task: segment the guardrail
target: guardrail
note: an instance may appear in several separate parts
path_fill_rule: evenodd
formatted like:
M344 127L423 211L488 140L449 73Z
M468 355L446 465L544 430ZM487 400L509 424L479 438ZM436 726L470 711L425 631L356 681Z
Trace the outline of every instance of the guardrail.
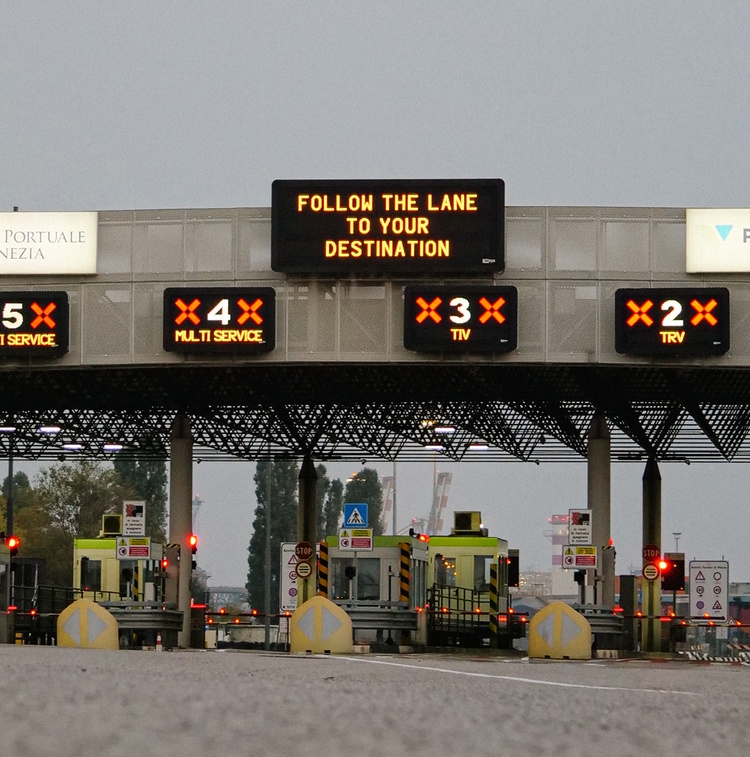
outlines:
M370 600L334 600L335 604L342 608L351 618L353 630L389 630L416 631L418 627L418 610L409 608L406 602Z
M158 630L162 631L169 630L180 631L183 627L183 613L174 606L158 602L135 602L123 601L119 602L106 601L98 603L116 618L120 630Z

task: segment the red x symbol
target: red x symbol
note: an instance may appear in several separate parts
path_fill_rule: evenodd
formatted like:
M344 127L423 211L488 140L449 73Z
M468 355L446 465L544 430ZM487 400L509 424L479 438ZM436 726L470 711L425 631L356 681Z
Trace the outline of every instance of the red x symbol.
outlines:
M715 299L711 299L705 306L696 300L691 301L691 306L697 311L695 316L691 320L691 325L696 325L705 319L711 326L715 326L718 322L718 320L711 312L718 304Z
M421 324L423 322L429 317L436 323L440 323L442 319L440 315L436 311L442 301L440 297L436 297L433 301L429 303L420 296L417 298L416 303L423 309L416 317L416 321Z
M175 324L180 325L188 318L194 325L198 325L200 323L200 319L194 312L201 303L199 299L194 299L190 305L186 305L179 297L175 302L175 304L181 311L179 315L175 318Z
M32 302L30 306L31 308L37 316L30 324L31 328L36 329L41 323L45 323L50 328L54 328L56 325L55 321L49 315L56 309L56 305L53 301L43 308L35 302Z
M244 299L240 298L238 301L239 306L245 311L238 317L238 324L243 325L248 319L252 319L256 325L260 325L263 321L263 318L256 312L263 304L262 299L258 298L252 305L248 305Z
M646 313L653 305L652 301L648 300L641 305L636 304L632 299L625 304L633 313L626 322L628 326L633 326L640 320L642 320L646 326L651 326L655 321Z
M501 297L497 299L494 303L490 303L485 297L481 297L479 303L485 308L485 312L480 315L479 318L480 323L484 324L493 317L500 325L506 320L505 316L499 311L505 303L505 299Z

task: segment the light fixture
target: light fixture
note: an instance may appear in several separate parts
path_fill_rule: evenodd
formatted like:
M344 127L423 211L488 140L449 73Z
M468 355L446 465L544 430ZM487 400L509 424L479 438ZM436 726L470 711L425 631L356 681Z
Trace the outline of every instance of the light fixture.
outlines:
M437 444L433 444L431 445L426 445L425 448L426 450L435 451L444 451L445 447L442 445Z
M472 443L467 446L470 451L489 451L489 445L482 443Z
M103 446L103 450L109 452L114 452L119 451L123 449L123 445L116 443L105 443Z
M56 434L61 431L61 427L54 425L45 425L38 428L38 433L45 434Z
M62 445L64 449L72 451L78 451L83 449L84 445L80 443L66 443Z
M434 430L435 434L442 434L447 435L454 434L456 431L455 427L451 426L436 426Z
M17 429L17 427L10 425L6 425L8 426L0 426L0 433L14 433Z

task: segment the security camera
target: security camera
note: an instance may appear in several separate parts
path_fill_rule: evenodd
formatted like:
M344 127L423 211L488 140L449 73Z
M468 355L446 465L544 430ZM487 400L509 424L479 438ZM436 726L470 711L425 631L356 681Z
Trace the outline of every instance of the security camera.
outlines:
M366 459L362 459L361 462L362 466L365 466L366 464Z

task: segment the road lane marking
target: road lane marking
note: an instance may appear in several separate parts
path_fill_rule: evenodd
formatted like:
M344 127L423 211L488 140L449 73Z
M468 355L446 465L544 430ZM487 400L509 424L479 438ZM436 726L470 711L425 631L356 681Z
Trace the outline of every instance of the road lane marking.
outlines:
M642 693L675 694L679 695L696 696L698 693L665 689L655 689L592 685L547 681L515 676L501 675L464 671L460 671L430 666L419 666L380 660L370 660L366 659L336 656L324 656L328 659L334 659L371 664L384 665L418 670L429 671L474 677L502 680L566 688L598 690L624 691Z

